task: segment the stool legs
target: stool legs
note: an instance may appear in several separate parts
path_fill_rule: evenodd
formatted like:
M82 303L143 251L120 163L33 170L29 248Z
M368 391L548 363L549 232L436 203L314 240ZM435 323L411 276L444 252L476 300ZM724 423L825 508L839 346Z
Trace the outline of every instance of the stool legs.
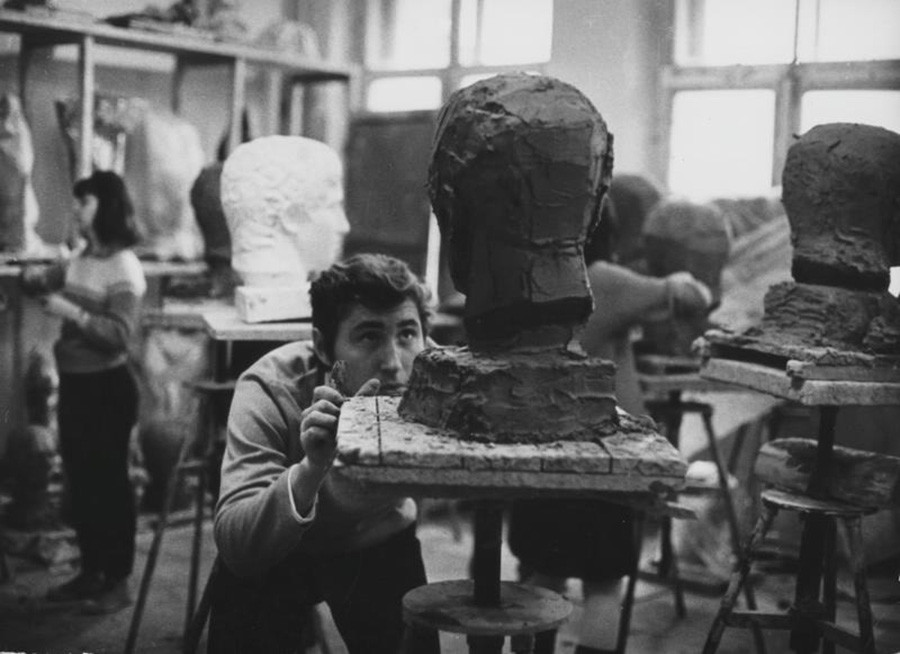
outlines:
M708 437L710 452L717 469L722 494L726 510L726 514L732 545L734 549L735 556L740 556L739 545L741 541L741 537L737 514L729 483L729 471L725 466L716 438L711 419L711 407L706 406L702 412L703 424ZM749 610L756 610L757 606L752 584L748 578L743 586L745 600ZM757 625L753 625L752 629L755 646L758 654L766 654L765 643L761 628Z
M735 569L712 626L703 649L703 654L714 654L718 647L726 626L726 620L733 610L743 585L750 571L752 560L752 556L768 531L777 513L777 509L763 504L760 516L743 552L736 564Z
M850 554L850 565L854 583L858 616L861 651L867 654L875 654L875 646L871 608L867 586L862 533L861 526L861 517L846 518L844 522L848 537Z
M831 622L835 622L836 614L836 589L837 567L836 544L836 522L831 520L825 534L825 554L823 570L823 601L825 612L825 619ZM822 654L835 654L835 643L825 638L822 647Z

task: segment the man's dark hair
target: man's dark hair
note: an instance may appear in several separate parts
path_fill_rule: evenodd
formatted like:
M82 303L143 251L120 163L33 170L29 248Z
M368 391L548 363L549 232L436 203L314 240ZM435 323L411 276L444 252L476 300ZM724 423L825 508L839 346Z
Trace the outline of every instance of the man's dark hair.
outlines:
M76 182L73 188L73 193L79 200L89 195L95 196L99 202L92 226L97 238L102 245L123 248L131 247L138 242L138 234L133 219L133 205L125 184L120 176L110 171L95 171L93 174Z
M417 308L424 335L428 334L430 314L429 303L431 295L427 288L405 263L395 258L379 254L358 254L332 266L320 274L311 284L310 293L312 312L312 325L322 333L326 353L332 357L339 324L350 312L354 304L359 304L372 311L383 311L392 309L407 299L412 299Z

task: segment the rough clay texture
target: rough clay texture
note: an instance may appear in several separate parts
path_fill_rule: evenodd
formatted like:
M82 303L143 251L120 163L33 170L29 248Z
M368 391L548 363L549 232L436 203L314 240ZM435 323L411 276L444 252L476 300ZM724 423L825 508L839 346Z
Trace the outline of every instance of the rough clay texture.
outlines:
M565 440L587 440L616 430L618 423L615 396L615 364L561 348L547 348L511 353L490 354L473 352L465 347L427 349L416 358L409 386L398 410L402 417L432 426L453 430L463 439L508 443Z
M888 355L900 355L900 302L885 292L864 292L828 286L784 282L772 286L766 294L764 318L760 326L748 330L747 335L787 346L825 347Z
M803 135L789 150L783 175L783 200L791 226L794 249L793 274L796 281L813 284L823 283L885 291L889 282L889 267L900 264L900 135L885 129L861 124L833 123L816 126Z
M435 136L428 183L432 203L444 240L451 246L450 270L456 288L466 295L465 318L471 337L504 329L503 309L515 308L517 320L529 325L584 322L593 307L583 260L583 247L588 231L598 220L600 203L608 187L612 168L612 139L603 120L588 99L575 88L552 78L518 74L493 77L456 92L442 110ZM479 323L489 315L488 324Z
M789 151L783 175L783 202L790 222L793 251L792 275L795 281L773 285L766 294L762 324L732 338L734 345L794 359L812 360L824 365L889 365L900 356L900 301L888 293L890 266L900 264L900 134L868 125L834 123L816 126L800 138ZM729 338L715 337L720 344Z

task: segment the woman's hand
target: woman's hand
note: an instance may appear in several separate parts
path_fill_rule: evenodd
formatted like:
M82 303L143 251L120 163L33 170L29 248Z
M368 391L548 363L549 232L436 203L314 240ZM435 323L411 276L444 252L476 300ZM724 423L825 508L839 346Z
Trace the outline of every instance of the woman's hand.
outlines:
M61 293L52 293L42 298L42 303L44 310L51 314L73 321L80 326L84 326L90 318L89 314L75 303L67 299Z

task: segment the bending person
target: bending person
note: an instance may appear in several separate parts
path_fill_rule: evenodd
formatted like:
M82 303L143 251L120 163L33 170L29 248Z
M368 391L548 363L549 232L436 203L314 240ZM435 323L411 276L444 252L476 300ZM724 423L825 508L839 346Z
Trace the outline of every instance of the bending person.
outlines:
M513 503L508 538L511 551L519 559L523 582L563 592L568 578L579 578L582 583L584 609L576 631L579 641L574 654L600 654L615 651L623 578L632 571L638 550L632 512L629 508L599 500L526 500ZM638 415L645 413L631 346L630 331L648 318L656 319L669 315L691 315L708 312L711 301L709 290L689 274L678 273L665 278L648 277L605 259L614 259L615 228L614 207L606 204L601 225L585 245L586 259L595 308L581 336L582 345L588 354L611 360L617 364L616 392L619 405L630 413ZM533 654L552 654L555 647L556 631L538 633Z

